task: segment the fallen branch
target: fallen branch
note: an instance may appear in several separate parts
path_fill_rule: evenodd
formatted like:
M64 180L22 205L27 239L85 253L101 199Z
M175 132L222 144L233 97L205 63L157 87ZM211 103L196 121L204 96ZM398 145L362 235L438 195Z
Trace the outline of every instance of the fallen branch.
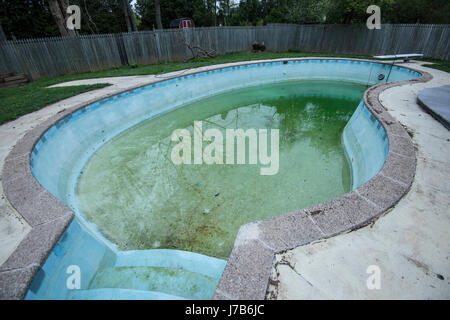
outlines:
M192 55L192 57L185 59L184 62L187 62L194 59L201 58L213 58L217 56L216 50L212 49L208 50L204 48L199 45L193 45L186 40L183 34L183 30L180 30L179 34L178 32L179 41L189 49ZM203 38L203 34L201 34L202 40Z

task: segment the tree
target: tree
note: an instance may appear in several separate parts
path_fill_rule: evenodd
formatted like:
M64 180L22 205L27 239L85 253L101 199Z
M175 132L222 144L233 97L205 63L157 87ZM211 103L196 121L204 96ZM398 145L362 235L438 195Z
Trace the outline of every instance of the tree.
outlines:
M65 37L68 36L76 36L76 34L75 30L72 30L68 28L67 29L66 20L68 16L67 14L68 0L48 0L49 4L50 10L54 18L60 32L61 36Z
M28 0L20 1L0 0L0 23L3 27L4 33L7 39L12 39L13 35L17 38L29 38L36 37L55 36L59 35L59 32L49 8L46 0Z
M3 30L1 23L0 24L0 42L4 41L6 40L6 36Z
M365 24L369 14L365 13L369 5L378 5L381 9L381 17L383 22L390 21L389 14L393 6L397 0L333 0L331 5L329 8L327 18L327 23L360 24Z
M231 0L219 0L219 19L223 19L223 23L225 26L228 25L229 21L228 17L229 18L231 14L231 9L233 5L233 4Z
M331 0L266 0L262 2L263 4L263 14L265 23L295 23L299 24L312 23L323 23L326 18L329 9L332 2Z
M392 5L388 15L385 14L386 10L382 10L382 19L384 15L388 21L392 23L405 23L444 24L450 24L450 1L446 0L396 0L393 5Z
M243 25L252 25L256 26L260 20L262 23L262 11L263 13L262 7L260 1L256 0L241 0L239 6L239 16L240 24Z
M365 24L368 17L366 10L371 3L381 7L381 18L383 23L435 23L450 24L450 1L446 0L240 0L137 0L134 9L140 21L139 28L145 30L164 27L168 28L171 20L183 17L193 18L196 26L233 25L258 25L270 23L334 23ZM77 34L114 33L138 30L134 12L128 0L0 0L0 23L7 39L41 37L75 34L75 32L66 28L67 4L78 5L81 9L81 29L77 30ZM157 21L156 1L160 3L160 22Z
M131 6L129 0L122 0L123 9L125 21L127 26L127 31L130 32L134 31L138 31L134 14L131 8Z
M134 11L131 8L131 6L129 1L125 1L127 2L127 8L129 16L129 18L131 21L132 27L134 31L138 31L137 25L136 23L136 19Z
M53 16L60 32L61 36L67 36L68 34L65 24L65 20L60 8L59 4L57 0L48 0L50 9Z
M157 26L157 29L163 29L161 18L161 11L160 4L160 0L155 0L155 18Z
M125 17L124 4L123 0L70 0L70 3L76 5L80 6L81 10L82 19L81 28L79 31L80 34L105 33L115 33L129 31ZM133 29L132 20L128 20L132 32ZM132 18L134 18L134 13L132 13Z
M214 0L165 0L160 2L161 21L162 27L168 28L171 20L184 17L188 17L193 19L196 26L214 26ZM158 24L156 20L156 0L137 0L136 5L136 11L141 20L141 28L146 29L152 29ZM217 23L222 23L218 16Z

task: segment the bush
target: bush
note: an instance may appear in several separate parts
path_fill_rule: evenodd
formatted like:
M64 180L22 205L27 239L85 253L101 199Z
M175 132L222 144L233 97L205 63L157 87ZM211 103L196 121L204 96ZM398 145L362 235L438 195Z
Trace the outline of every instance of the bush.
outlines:
M301 50L299 48L293 47L295 48L291 48L287 51L289 52L294 53L301 53Z

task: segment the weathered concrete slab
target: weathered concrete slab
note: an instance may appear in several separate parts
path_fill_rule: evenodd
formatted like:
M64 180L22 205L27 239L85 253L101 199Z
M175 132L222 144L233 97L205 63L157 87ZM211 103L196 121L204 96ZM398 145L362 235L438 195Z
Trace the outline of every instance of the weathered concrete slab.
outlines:
M418 98L419 104L445 126L450 131L450 84L445 86L431 88L427 88L418 93Z

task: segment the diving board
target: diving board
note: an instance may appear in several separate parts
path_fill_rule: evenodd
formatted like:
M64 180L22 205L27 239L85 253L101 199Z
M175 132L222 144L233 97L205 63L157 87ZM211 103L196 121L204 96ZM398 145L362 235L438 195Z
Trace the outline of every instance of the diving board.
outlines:
M409 58L414 58L423 57L423 54L413 53L409 54L402 54L390 55L386 55L374 56L374 58L385 59L395 59L393 60L399 59L403 59L405 63L406 62L407 62L411 59Z

